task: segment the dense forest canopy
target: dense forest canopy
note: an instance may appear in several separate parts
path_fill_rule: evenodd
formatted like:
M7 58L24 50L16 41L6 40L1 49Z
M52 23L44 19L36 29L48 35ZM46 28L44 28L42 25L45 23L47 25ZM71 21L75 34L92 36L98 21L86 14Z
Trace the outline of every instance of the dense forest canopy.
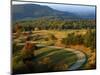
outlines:
M25 31L31 30L35 30L33 29L36 28L36 27L40 29L40 30L43 29L47 29L45 30L52 29L56 29L60 30L65 29L85 29L89 28L90 29L94 29L96 27L95 23L96 25L95 20L60 20L55 18L53 19L43 18L39 18L37 19L32 20L28 20L18 21L13 23L13 27L16 27L14 26L19 25L23 27Z

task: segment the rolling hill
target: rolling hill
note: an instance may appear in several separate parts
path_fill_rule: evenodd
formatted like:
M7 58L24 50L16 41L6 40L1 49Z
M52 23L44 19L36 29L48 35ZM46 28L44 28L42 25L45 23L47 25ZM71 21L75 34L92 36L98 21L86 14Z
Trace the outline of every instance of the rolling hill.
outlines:
M70 20L70 19L72 20L75 19L73 20L78 19L93 19L96 17L92 14L91 14L87 15L89 14L83 15L83 16L76 13L73 13L69 11L62 11L56 10L52 8L51 8L48 6L41 5L35 4L23 4L19 5L13 5L12 8L12 20L14 21L18 20L22 20L25 19L23 20L30 19L34 19L44 17L49 17L51 19L53 18L51 17L63 20L67 19Z

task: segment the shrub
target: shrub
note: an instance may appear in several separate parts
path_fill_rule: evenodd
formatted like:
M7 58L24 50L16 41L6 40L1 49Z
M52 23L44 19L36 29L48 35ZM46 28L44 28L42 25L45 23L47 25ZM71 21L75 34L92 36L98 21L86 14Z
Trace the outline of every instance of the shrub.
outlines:
M69 35L65 38L63 38L62 43L66 44L67 45L72 45L79 44L83 44L83 36L81 35L76 35L73 33L69 33L71 34L67 34Z
M96 47L96 35L95 31L89 30L88 30L84 37L84 45L88 47L89 47L94 50Z

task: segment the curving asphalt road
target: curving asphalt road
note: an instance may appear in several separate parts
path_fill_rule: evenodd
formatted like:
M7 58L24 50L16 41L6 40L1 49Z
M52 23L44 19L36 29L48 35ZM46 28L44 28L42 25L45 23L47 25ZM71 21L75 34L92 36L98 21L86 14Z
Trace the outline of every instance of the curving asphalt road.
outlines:
M86 55L86 54L81 51L76 50L74 49L61 47L53 46L47 46L38 44L37 46L42 46L46 47L51 48L63 49L69 51L70 51L76 54L77 58L77 61L66 70L74 70L78 69L85 63L86 63L87 60ZM21 44L22 43L19 44L20 46ZM24 44L22 44L22 45L23 45Z
M66 70L74 70L78 69L86 62L87 58L86 57L86 53L85 55L82 51L74 50L76 49L66 48L53 46L48 46L46 47L52 48L56 48L63 49L69 51L70 51L76 54L77 58L77 61Z
M68 70L74 70L78 69L85 63L87 59L85 54L83 52L72 49L68 48L65 50L70 51L71 51L76 54L77 58L77 59L76 63L70 66Z

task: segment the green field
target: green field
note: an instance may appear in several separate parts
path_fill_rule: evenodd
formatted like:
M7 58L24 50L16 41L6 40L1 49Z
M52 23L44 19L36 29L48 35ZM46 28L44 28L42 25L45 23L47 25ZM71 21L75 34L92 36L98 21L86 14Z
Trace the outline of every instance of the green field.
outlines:
M79 51L79 54L74 52L78 52L77 51L77 50L75 51L75 49L71 51L67 49L66 50L66 45L70 45L81 44L79 43L84 44L84 39L86 39L85 43L90 46L92 47L90 48L94 48L94 42L91 46L91 41L93 39L95 43L94 37L94 33L92 32L96 31L93 29L89 30L83 29L79 29L81 30L64 30L60 31L54 30L40 30L29 32L20 32L20 35L19 33L13 34L14 38L13 39L13 55L12 62L13 66L12 66L14 74L25 73L34 73L45 72L62 71L69 70L69 68L74 67L75 64L75 69L79 69L85 62L87 59L85 58L85 54L81 51ZM27 40L26 36L27 36L29 40L27 41L26 38ZM83 54L81 59L80 60L81 54ZM88 43L87 44L87 39L90 42ZM27 44L28 41L29 43L29 47ZM92 39L89 39L90 35ZM28 51L32 51L30 52L28 54ZM76 66L79 65L78 67ZM90 33L91 31L91 35ZM87 36L88 34L88 38ZM25 61L24 59L25 57ZM73 70L72 68L71 70Z
M31 72L44 72L51 71L55 71L62 70L60 71L65 70L69 69L67 68L71 66L70 65L74 64L77 60L77 58L75 54L69 51L63 49L51 48L41 48L34 53L36 53L36 57L34 58L33 59L32 63L34 64L32 66L34 67L31 67ZM25 71L24 68L20 70L22 71L20 73L28 72L30 69L29 69ZM17 70L22 67L17 68L19 67L15 68L14 70L17 74ZM17 61L17 64L16 64L18 67L18 63L22 61L21 60ZM24 63L22 63L23 67L25 67ZM20 55L19 56L20 58ZM67 66L64 66L65 65Z

